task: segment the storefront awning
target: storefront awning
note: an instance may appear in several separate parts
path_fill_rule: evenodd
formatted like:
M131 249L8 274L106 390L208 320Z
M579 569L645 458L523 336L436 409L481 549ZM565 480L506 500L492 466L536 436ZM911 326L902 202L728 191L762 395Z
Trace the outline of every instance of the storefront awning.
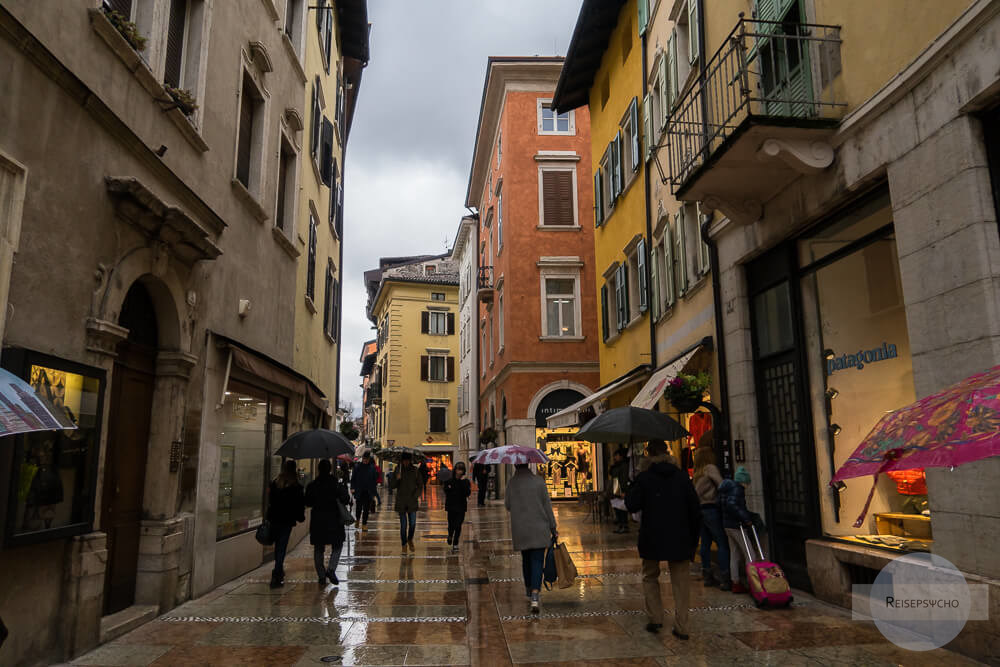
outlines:
M646 409L653 409L659 402L669 381L681 373L685 366L703 346L699 345L681 356L674 361L662 367L656 371L631 403L631 406Z
M284 368L273 362L230 342L229 346L232 356L232 364L250 374L305 397L308 403L313 405L321 411L326 411L328 401L321 391L314 387L311 382L291 371Z
M578 418L579 411L626 387L642 381L648 373L648 365L636 369L625 376L555 414L547 419L548 428L559 428L579 425Z

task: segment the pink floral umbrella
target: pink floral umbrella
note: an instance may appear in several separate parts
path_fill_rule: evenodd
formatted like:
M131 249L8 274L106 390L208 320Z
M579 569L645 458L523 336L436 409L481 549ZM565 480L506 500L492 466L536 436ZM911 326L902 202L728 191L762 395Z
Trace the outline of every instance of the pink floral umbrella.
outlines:
M883 472L931 467L954 467L982 459L1000 455L1000 365L973 376L882 417L869 434L834 475L831 485L846 479L873 474L875 479L866 504L854 527L860 527L871 503L878 475Z
M476 457L475 462L482 464L515 464L544 463L549 460L545 453L535 448L515 445L507 445L484 450Z

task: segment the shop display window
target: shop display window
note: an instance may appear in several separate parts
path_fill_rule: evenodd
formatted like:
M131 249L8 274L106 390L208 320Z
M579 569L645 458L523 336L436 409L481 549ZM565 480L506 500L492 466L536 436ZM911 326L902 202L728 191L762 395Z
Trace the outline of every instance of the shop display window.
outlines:
M593 443L575 440L576 428L566 429L536 429L538 447L548 455L549 459L547 463L538 465L538 473L544 478L551 498L556 499L577 499L580 494L597 490L595 447Z
M834 471L842 465L885 414L916 401L907 324L888 197L872 199L843 220L800 242L800 257L821 260L802 276L803 308L821 493L822 524L825 534L861 543L911 551L928 551L932 534L923 470L904 471L879 476L869 511L861 528L852 527L862 511L872 487L872 476L850 479L837 489L828 486Z
M426 456L427 465L429 470L429 480L431 484L436 484L439 471L445 466L450 469L453 469L452 454L448 453L438 453L432 454L428 453Z
M256 528L263 520L266 503L266 493L270 480L280 472L281 458L270 453L279 447L285 436L285 424L286 398L230 380L223 407L223 426L219 435L219 490L217 516L217 540Z
M102 402L105 378L103 371L20 349L4 351L4 364L11 372L28 381L34 389L57 413L57 418L76 425L76 430L41 431L5 438L14 448L13 465L11 469L7 524L7 545L30 543L85 533L92 530L98 453L100 449Z

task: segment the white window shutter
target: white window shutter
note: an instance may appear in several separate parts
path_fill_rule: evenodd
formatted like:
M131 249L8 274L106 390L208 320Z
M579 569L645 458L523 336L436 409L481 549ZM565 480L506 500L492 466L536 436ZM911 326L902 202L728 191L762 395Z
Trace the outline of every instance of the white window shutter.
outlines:
M649 17L649 7L648 0L638 0L637 4L638 6L638 32L640 36L645 34L647 30Z
M669 82L667 76L668 57L669 50L661 53L660 57L658 70L661 116L659 119L659 127L663 127L670 115L670 111L671 101L669 91Z
M663 295L664 303L664 309L668 309L673 305L675 298L674 261L674 240L670 223L665 224L663 246L665 255L664 284L665 294Z
M693 64L698 57L700 49L699 46L699 31L698 18L699 0L688 0L688 7L689 11L688 18L688 28L689 62Z
M623 167L621 157L621 131L619 130L615 137L613 145L613 151L615 167L615 195L616 197L621 194L623 187Z
M686 215L686 207L682 206L677 214L677 236L678 258L677 258L679 269L677 290L680 295L685 293L689 284L688 271L688 267L686 229L687 224Z
M660 311L660 300L658 278L658 272L659 250L654 241L650 254L650 267L651 281L649 301L650 301L652 315L654 320L658 319Z
M647 160L651 158L653 154L654 143L653 138L651 111L651 96L647 94L644 98L642 104L643 134L643 144L645 148L645 159Z
M632 171L636 171L642 162L640 158L641 150L639 137L640 131L639 127L638 106L638 102L637 97L633 97L630 106L630 136L629 138L631 146L631 167Z
M638 243L636 253L637 261L636 263L638 291L638 303L640 312L646 312L648 308L648 290L646 266L646 258L645 239L640 239Z
M676 27L672 33L668 45L668 63L669 97L671 107L679 95L677 50Z

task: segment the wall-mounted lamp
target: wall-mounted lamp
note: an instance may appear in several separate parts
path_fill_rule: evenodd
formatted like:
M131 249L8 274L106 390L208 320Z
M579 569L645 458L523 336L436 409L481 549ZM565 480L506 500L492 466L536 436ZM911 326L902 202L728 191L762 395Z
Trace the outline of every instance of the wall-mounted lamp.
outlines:
M829 430L832 436L836 437L841 433L842 429L838 424L830 424Z
M826 390L825 394L827 399L831 400L836 399L839 395L839 391L836 389L831 387Z
M832 349L826 348L823 352L824 359L828 361L833 360L836 356Z

